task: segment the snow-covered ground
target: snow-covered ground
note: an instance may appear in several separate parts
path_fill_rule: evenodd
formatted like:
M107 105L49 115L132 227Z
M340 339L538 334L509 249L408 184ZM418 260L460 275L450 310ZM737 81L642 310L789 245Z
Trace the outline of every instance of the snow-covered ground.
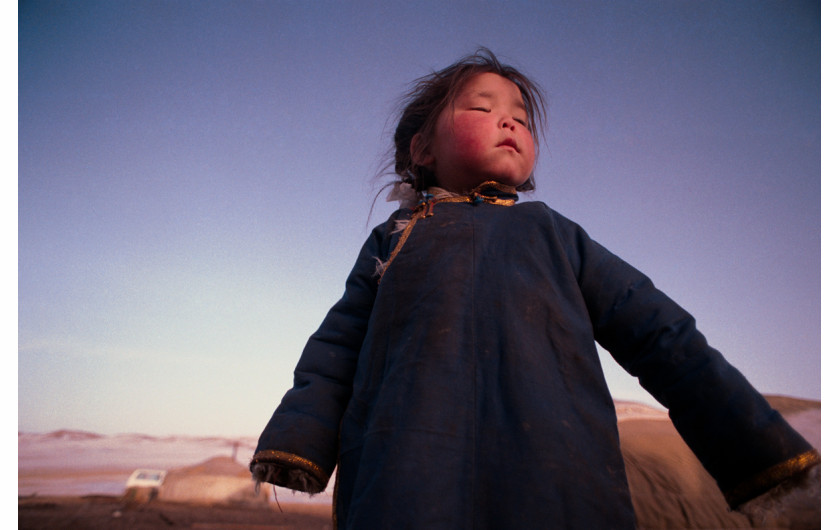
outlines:
M216 456L235 456L236 461L246 466L256 446L256 438L153 437L139 434L125 434L109 436L77 431L59 431L45 434L18 433L18 495L76 495L99 494L118 495L123 493L126 481L134 469L143 468L169 470L194 465Z
M61 469L90 470L114 468L131 470L141 467L165 469L192 465L216 456L235 456L237 461L247 466L256 446L257 438L188 437L184 436L156 437L139 434L124 434L109 436L77 431L58 431L46 434L18 433L19 469L28 471Z

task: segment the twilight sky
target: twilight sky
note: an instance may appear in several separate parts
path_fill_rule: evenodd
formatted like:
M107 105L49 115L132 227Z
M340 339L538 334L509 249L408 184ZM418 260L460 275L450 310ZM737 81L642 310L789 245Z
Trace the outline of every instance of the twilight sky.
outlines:
M537 169L537 191L522 200L539 200L581 224L591 236L641 270L694 316L708 340L762 392L820 399L820 316L820 4L815 1L489 1L400 3L261 1L81 1L23 1L19 3L18 262L18 429L26 432L67 428L113 433L257 436L287 388L304 343L342 292L344 280L367 233L396 206L374 196L387 179L374 180L387 154L396 102L410 81L485 45L536 80L548 94L548 126ZM602 360L614 397L653 403L652 399L604 353Z

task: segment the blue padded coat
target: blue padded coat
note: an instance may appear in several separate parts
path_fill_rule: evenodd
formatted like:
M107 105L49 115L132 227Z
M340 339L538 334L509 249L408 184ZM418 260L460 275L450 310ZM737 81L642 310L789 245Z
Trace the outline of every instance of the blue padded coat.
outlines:
M412 210L400 210L371 232L348 279L344 294L309 341L296 368L294 382L261 435L251 466L256 478L307 491L321 491L338 464L333 513L339 528L505 529L512 528L634 528L635 521L619 444L616 415L595 348L596 340L667 409L677 429L735 506L814 464L820 456L698 332L693 317L655 287L648 278L588 237L580 227L537 201L504 206L494 201L517 198L491 188L467 201L435 204L431 215L418 215L410 229L394 233L397 221L410 219ZM389 260L402 237L402 243L380 279L376 267Z

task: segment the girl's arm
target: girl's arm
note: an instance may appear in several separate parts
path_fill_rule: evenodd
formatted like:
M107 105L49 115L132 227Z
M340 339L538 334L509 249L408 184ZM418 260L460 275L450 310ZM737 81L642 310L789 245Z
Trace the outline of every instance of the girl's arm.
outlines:
M717 482L731 507L735 508L789 479L794 479L819 462L819 454L781 416L720 353L708 345L705 338L696 328L694 318L654 286L647 277L591 239L580 227L562 218L558 222L565 235L569 252L598 342L631 374L639 378L641 385L666 407L675 426L688 445Z
M330 310L320 327L307 342L294 374L294 386L285 395L261 435L250 468L255 480L315 494L324 490L337 460L340 423L351 394L357 359L366 331L377 288L374 272L377 258L381 260L381 250L387 234L386 223L375 229L362 248L353 270L347 280L344 295Z

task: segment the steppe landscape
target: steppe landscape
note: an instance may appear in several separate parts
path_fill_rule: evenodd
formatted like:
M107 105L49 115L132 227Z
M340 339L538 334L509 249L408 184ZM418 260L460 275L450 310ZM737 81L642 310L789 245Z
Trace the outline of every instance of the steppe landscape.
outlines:
M100 529L204 528L253 529L267 528L308 529L331 528L331 483L324 493L313 497L266 485L256 491L246 466L256 445L256 438L153 437L140 434L106 435L69 430L49 433L18 433L18 522L21 529ZM744 516L729 511L713 481L679 437L665 412L639 403L616 402L620 435L634 504L640 528L796 528L782 515L769 518L755 526ZM821 402L771 395L768 399L816 448L821 448ZM138 468L166 470L167 476L154 496L144 489L126 488L127 478ZM820 513L814 513L812 518L818 522Z

